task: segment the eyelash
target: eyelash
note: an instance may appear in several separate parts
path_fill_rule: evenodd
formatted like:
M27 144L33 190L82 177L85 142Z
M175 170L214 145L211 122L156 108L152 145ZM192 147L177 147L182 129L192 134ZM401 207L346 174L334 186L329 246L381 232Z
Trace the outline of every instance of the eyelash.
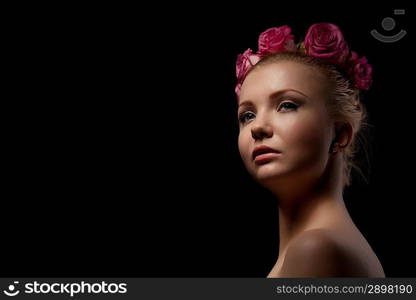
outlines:
M249 114L253 114L253 115L255 114L250 111L246 111L246 112L241 113L239 117L239 121L240 123L244 123L247 122L243 119ZM285 104L289 104L293 106L294 107L293 110L297 110L298 107L300 107L296 104L292 102L283 102L279 107L279 108L285 105ZM289 109L290 112L293 109Z

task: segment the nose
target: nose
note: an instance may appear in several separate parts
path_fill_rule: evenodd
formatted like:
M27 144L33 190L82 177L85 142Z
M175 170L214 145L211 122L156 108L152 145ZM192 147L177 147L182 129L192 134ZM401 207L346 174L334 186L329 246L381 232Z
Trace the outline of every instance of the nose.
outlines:
M261 123L253 124L251 131L253 139L258 140L264 139L265 138L269 138L273 135L273 131L270 125L266 123Z

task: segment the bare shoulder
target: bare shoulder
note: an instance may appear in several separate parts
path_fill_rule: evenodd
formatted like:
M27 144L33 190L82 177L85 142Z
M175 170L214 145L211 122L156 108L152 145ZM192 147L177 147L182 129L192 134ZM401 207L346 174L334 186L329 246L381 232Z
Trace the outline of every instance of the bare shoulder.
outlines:
M306 231L302 233L292 241L288 247L282 267L281 272L281 277L366 277L366 272L362 267L354 252L343 243L341 241L333 231L326 229L315 229Z

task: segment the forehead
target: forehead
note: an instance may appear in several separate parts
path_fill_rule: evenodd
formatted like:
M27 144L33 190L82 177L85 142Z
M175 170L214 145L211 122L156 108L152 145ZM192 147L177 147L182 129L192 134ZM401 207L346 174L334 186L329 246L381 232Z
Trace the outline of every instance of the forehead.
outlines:
M325 76L318 68L303 64L299 62L289 61L279 61L259 66L247 75L241 88L240 100L249 99L253 100L266 97L275 92L280 90L291 89L297 90L307 95L312 98L325 96L329 86Z

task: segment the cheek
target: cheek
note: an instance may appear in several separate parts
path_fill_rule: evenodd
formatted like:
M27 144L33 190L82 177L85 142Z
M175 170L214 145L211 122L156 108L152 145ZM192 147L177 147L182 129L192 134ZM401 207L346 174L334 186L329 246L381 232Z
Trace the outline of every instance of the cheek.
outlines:
M324 155L328 137L328 127L324 117L320 117L320 114L308 114L301 117L295 118L286 124L284 131L284 138L286 146L288 147L289 153L299 157L310 157L315 159L319 156Z
M238 138L238 144L240 155L243 160L243 161L247 161L249 153L249 142L250 140L248 135L246 131L240 131Z

